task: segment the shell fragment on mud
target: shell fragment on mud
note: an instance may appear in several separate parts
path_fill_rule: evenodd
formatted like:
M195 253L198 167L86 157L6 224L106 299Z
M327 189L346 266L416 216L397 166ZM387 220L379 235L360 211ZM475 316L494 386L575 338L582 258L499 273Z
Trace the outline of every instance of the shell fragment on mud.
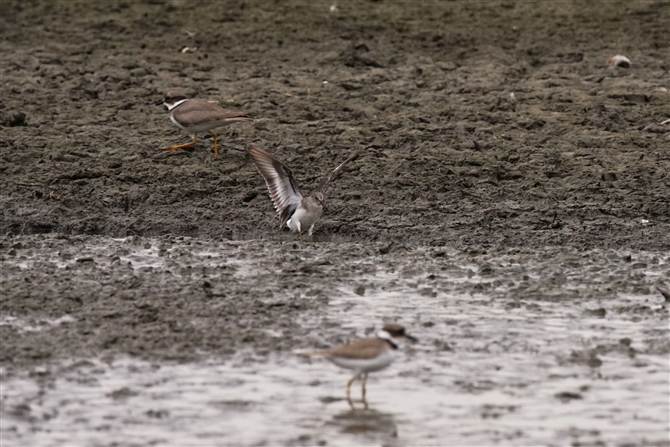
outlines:
M625 68L630 68L631 64L631 61L626 57L622 55L616 55L610 58L609 58L607 62L607 66L610 68L620 67Z

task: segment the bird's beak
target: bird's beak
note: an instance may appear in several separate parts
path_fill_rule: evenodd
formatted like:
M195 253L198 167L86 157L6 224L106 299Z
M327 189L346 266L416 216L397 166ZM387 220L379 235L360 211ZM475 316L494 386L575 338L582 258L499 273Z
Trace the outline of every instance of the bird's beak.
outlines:
M160 99L160 100L154 102L154 105L162 105L164 103L164 99Z
M408 334L404 336L406 337L404 338L406 338L411 341L416 343L416 342L420 341L417 338Z

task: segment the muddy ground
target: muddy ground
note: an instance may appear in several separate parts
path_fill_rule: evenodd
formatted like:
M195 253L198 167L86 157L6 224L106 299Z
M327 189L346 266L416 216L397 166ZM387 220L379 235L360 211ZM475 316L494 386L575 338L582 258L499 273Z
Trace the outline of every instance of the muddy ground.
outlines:
M670 41L666 38L670 7L667 2L546 3L516 2L345 2L331 13L329 2L3 2L0 122L2 233L13 235L56 233L65 235L152 236L168 235L231 239L295 240L286 230L281 231L263 182L242 150L252 142L278 155L293 171L305 193L354 149L362 155L328 191L328 211L316 227L316 241L373 242L465 248L566 246L581 249L596 248L670 250L670 125L660 125L670 114ZM191 138L173 126L163 108L152 104L169 88L181 88L193 96L252 113L259 121L220 131L226 148L217 159L211 155L211 141L205 138L193 149L168 153L165 148ZM632 60L632 68L607 69L606 59L621 52Z
M261 178L241 151L250 142L273 152L289 166L306 192L354 149L363 155L329 191L329 211L317 228L317 241L383 241L464 247L472 245L610 247L670 250L670 126L660 124L670 115L670 45L667 36L670 7L667 2L544 3L520 2L344 2L330 13L331 2L41 2L3 1L2 28L2 183L3 233L22 234L46 233L156 236L167 234L235 239L293 239L280 231ZM189 141L189 136L173 126L163 108L152 105L169 88L181 88L193 96L251 113L260 121L220 132L228 149L213 159L210 140L204 140L191 151L165 152L168 146ZM606 60L621 53L633 61L630 69L606 69ZM192 53L179 52L186 47L198 49Z
M337 296L354 291L363 301L372 287L366 276L385 271L374 287L399 283L411 296L479 295L514 310L521 300L573 303L576 314L605 318L613 313L630 322L668 327L661 289L667 291L670 238L670 124L661 124L670 117L670 3L662 1L562 2L397 2L380 1L328 2L208 1L98 2L3 1L1 18L0 177L2 284L0 319L2 378L65 359L128 356L154 361L195 361L212 355L219 360L249 347L260 356L307 346L330 346L361 334L352 332ZM315 227L315 244L297 243L295 235L280 228L262 179L243 151L250 142L267 149L289 165L305 194L355 149L362 154L327 191L327 212ZM220 130L221 156L213 157L210 137L203 137L194 148L167 153L166 147L190 140L154 102L171 88L252 114L258 121ZM642 354L664 359L670 351L666 333L657 331L636 341ZM402 310L394 300L385 311L365 311L371 326L382 319L403 321ZM423 334L438 353L447 350L459 333ZM599 345L574 346L574 361L589 369ZM619 53L633 61L630 68L607 68L606 60ZM613 334L602 349L627 351ZM2 408L21 419L21 408ZM621 303L622 295L634 296L634 304ZM440 278L439 269L459 272Z

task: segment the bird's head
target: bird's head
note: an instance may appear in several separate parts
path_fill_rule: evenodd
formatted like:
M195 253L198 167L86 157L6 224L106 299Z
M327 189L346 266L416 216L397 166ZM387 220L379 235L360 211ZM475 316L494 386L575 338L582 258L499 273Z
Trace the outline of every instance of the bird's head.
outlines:
M165 96L161 99L155 102L155 105L165 105L168 110L170 110L178 105L182 102L187 99L186 95L180 91L168 91Z

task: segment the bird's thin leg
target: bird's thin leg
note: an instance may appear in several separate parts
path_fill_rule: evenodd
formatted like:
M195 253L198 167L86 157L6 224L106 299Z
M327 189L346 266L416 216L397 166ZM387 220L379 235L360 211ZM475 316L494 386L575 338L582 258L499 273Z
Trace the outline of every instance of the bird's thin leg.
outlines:
M359 374L355 374L347 383L346 388L346 392L347 400L351 402L350 395L350 388L352 384L359 376Z
M176 145L172 146L167 150L170 152L174 151L175 150L187 147L194 146L197 142L197 135L195 134L193 135L193 139L190 143L186 143L181 145Z
M214 156L218 156L218 147L217 142L218 144L217 136L214 132L210 131L209 130L209 134L213 137L214 155Z
M365 403L366 403L366 383L368 375L368 373L365 373L362 378L361 382L362 390L362 402Z
M302 232L299 232L299 239L302 243L303 240L302 236Z
M310 227L308 233L308 242L313 242L313 237L312 233L313 233L314 224L311 226Z

